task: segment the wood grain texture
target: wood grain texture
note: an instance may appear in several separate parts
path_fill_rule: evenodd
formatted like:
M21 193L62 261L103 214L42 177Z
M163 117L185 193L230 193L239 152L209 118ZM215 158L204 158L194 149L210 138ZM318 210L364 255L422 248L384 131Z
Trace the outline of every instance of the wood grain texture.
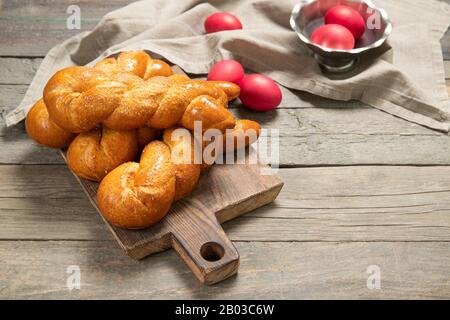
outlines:
M241 253L241 269L239 274L218 286L208 287L200 285L190 271L173 252L165 252L137 263L124 256L85 197L80 187L64 165L47 165L63 163L55 151L31 144L20 125L12 130L3 128L0 120L0 164L0 192L0 297L9 298L253 298L449 298L448 199L448 167L334 167L285 169L279 170L287 184L273 206L260 209L225 225L225 229ZM394 117L378 117L375 111L364 110L354 118L334 117L342 106L331 103L329 118L318 113L305 118L291 110L280 110L274 116L278 124L285 126L291 137L281 135L287 144L282 147L282 162L289 166L310 166L371 163L371 157L383 164L448 164L447 137L425 129L419 132ZM80 31L65 29L66 8L70 4L81 4L87 20L82 23L83 30L91 29L102 14L129 1L59 1L39 0L25 1L13 0L1 2L0 18L1 36L0 55L21 56L26 58L0 58L0 113L17 105L41 60L27 57L41 57L55 44ZM82 274L82 291L66 289L67 265L80 265ZM382 290L368 290L366 268L373 264L380 266L382 274ZM444 59L450 59L450 31L441 41ZM306 98L293 101L291 108L312 109ZM366 135L364 116L375 121ZM307 136L310 143L299 152ZM449 61L444 64L449 79ZM265 126L270 127L270 120L266 118ZM44 164L35 166L10 164ZM291 241L285 242L284 232ZM369 148L361 147L367 141Z
M10 58L0 58L0 70L3 70L0 74L0 84L19 85L26 85L30 84L37 70L43 59L41 58L16 58L12 57Z
M260 114L247 111L238 105L232 110L236 115L257 120L265 127L280 128L280 166L352 165L356 164L409 165L450 165L450 141L448 136L408 122L357 102L345 103L323 99L313 99L311 95L299 92L293 93L283 88L284 100L279 110L269 113ZM54 150L38 147L28 138L21 125L11 128L5 128L3 121L0 125L0 142L8 143L10 149L8 153L0 153L0 163L9 164L54 164L61 163L61 159ZM17 83L0 85L0 112L5 112L17 106L26 90L26 85L18 83L28 83L35 67L39 64L39 59L0 59L4 66L9 65L14 67L6 68L0 83ZM16 69L22 71L23 77L13 75ZM450 77L448 61L446 65L447 77ZM412 154L409 150L416 150Z
M138 263L128 258L115 248L113 242L43 241L1 241L0 246L0 298L49 299L257 299L360 299L402 298L406 299L423 298L450 298L450 268L450 253L447 242L425 243L421 242L407 243L253 243L242 242L235 243L241 254L241 267L238 275L215 286L202 286L174 252L168 251ZM81 269L81 289L69 290L66 285L67 278L66 267L74 265ZM367 268L372 265L379 266L381 273L381 290L371 290L367 288Z
M234 164L214 165L203 171L197 186L189 195L174 203L166 216L154 226L141 230L129 230L111 225L105 218L105 222L122 249L132 258L138 260L152 254L173 248L181 257L202 283L209 285L225 280L237 272L239 265L239 254L223 230L220 224L274 201L283 186L282 180L275 174L263 174L264 170L271 170L267 165L249 164L250 154L253 150L251 147L243 164ZM97 195L98 183L75 176L90 201L99 214L103 215L97 204ZM185 74L179 67L173 66L174 73ZM60 155L67 161L65 151L61 150ZM258 159L254 150L255 155L254 159Z
M201 282L208 285L223 281L236 273L239 265L239 254L223 230L220 224L274 201L283 186L282 180L276 175L261 175L262 170L267 169L265 165L251 164L226 164L213 166L203 172L196 188L187 196L173 204L168 214L157 224L149 228L141 230L128 230L114 226L105 221L121 248L133 259L141 259L149 255L172 248L175 249ZM90 201L101 216L97 201L97 193L98 183L76 177Z
M63 164L64 162L60 156L58 150L44 147L33 142L28 136L25 131L24 122L22 122L15 126L7 128L2 120L0 124L0 145L4 147L4 152L0 152L0 164L13 164L11 163L20 164Z
M27 89L27 85L21 85L8 84L4 85L0 85L0 114L14 109L21 101ZM3 121L0 123L3 124Z
M275 202L228 223L224 227L231 240L236 241L382 241L450 241L450 171L450 167L431 167L352 166L348 167L306 168L281 169L279 173L286 184ZM0 240L61 240L110 240L111 238L75 180L64 166L4 166L0 167L0 220Z
M372 108L317 108L279 110L266 113L255 113L241 109L234 109L233 112L240 118L249 118L260 122L263 128L279 128L280 165L284 167L289 166L352 165L368 164L395 165L450 165L450 136L408 122ZM37 146L26 134L22 124L12 128L5 128L4 123L0 123L0 143L7 144L8 153L0 153L0 163L7 164L49 164L62 163L57 154L54 150Z
M132 2L129 0L111 0L106 3L102 1L80 0L62 0L58 1L46 0L34 0L30 1L12 0L0 2L0 28L2 36L0 42L0 55L7 56L44 56L50 48L75 35L83 31L91 30L100 20L106 13L124 6ZM81 30L75 29L71 30L67 28L66 24L67 18L71 15L66 12L70 5L76 5L80 7L81 13Z
M450 138L445 135L402 120L357 102L346 104L325 99L313 99L311 95L304 93L293 93L283 88L284 100L279 110L271 113L260 114L247 111L238 105L232 111L239 116L251 118L262 123L263 127L271 127L280 128L280 166L353 165L357 164L408 165L450 165ZM9 164L55 164L62 162L54 150L37 147L26 135L21 124L14 128L5 128L3 122L0 125L0 142L8 143L10 147L9 153L0 153L0 163ZM0 58L0 64L14 66L5 69L0 83L18 83L0 85L0 113L14 108L20 101L26 89L26 85L19 83L29 83L35 67L39 64L40 59L28 59ZM445 63L447 77L450 77L449 70L450 61ZM24 73L13 73L16 69ZM23 78L13 74L24 74Z
M133 1L129 0L110 0L107 4L101 1L79 0L68 0L56 1L48 0L34 0L25 2L20 0L10 0L1 2L0 13L0 30L2 30L2 36L0 42L0 55L7 56L41 57L45 55L51 47L82 31L86 31L91 29L99 22L101 17L108 12L121 7ZM78 5L81 9L82 16L81 30L69 30L66 26L66 20L69 15L66 12L68 5ZM441 41L443 49L444 59L450 59L450 36L448 32Z

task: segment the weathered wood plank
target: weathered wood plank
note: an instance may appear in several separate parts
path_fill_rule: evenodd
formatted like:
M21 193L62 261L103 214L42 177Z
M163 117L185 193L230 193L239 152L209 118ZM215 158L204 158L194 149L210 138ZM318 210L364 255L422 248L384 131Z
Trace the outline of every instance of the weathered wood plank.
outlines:
M0 144L4 151L0 153L0 164L11 163L46 164L50 163L55 164L63 164L64 162L62 158L59 154L58 150L49 148L43 147L33 142L28 136L25 131L23 122L13 127L6 128L4 123L0 123Z
M0 228L0 239L8 238L12 230L16 229L16 232L28 230L34 230L28 235L27 239L41 239L45 235L39 236L40 232L49 232L50 238L65 239L87 239L112 240L112 236L104 223L92 207L89 201L85 198L68 198L63 201L60 199L29 197L25 198L0 198L0 214L4 219L4 227ZM73 193L77 196L84 196L76 189Z
M255 113L242 108L231 109L240 118L247 118L259 121L264 128L279 128L280 165L285 166L348 165L358 164L439 165L450 164L450 137L446 135L409 122L372 108L360 108L353 104L347 106L327 100L321 100L316 108L311 107L310 96L299 94L299 97L286 99L285 104L300 107L296 109L282 109L265 113ZM0 145L5 145L9 152L0 152L0 164L46 164L62 163L56 151L37 146L27 137L22 124L12 128L7 128L0 122ZM0 96L1 106L9 110L11 106L5 106L12 95L8 90Z
M286 166L308 165L306 166L324 165L379 164L419 164L424 165L449 164L450 145L448 136L405 121L356 102L345 104L335 101L314 98L307 93L293 93L284 89L284 100L280 110L268 113L255 113L238 106L233 111L240 117L246 117L260 121L264 127L280 128L280 164ZM56 151L37 146L26 136L22 125L12 128L6 128L0 122L0 144L6 144L9 152L0 154L0 163L24 163L28 164L43 163L62 163ZM0 85L0 112L5 112L17 106L26 90L26 85ZM23 71L23 77L18 76L10 81L16 83L27 82L38 62L34 59L0 59L7 66L9 61L14 67ZM2 81L7 82L9 77L4 76Z
M166 252L138 262L133 261L116 250L113 242L25 242L1 241L0 246L0 294L0 298L51 299L200 299L251 299L375 298L449 298L450 254L447 243L235 243L241 254L241 267L237 277L233 277L217 286L205 286L200 284L174 252ZM79 266L81 274L81 289L69 290L66 285L68 275L66 271L70 265ZM367 285L367 268L373 265L380 267L381 290L368 290Z
M218 287L201 287L174 253L165 253L138 264L131 261L109 240L110 236L64 166L17 166L7 175L1 168L11 168L15 166L0 166L0 217L8 228L0 227L0 238L8 239L15 232L20 234L20 239L43 239L38 233L51 235L50 239L103 240L99 241L0 241L0 275L0 297L49 298L246 298L250 295L255 298L419 298L449 298L448 277L449 252L447 242L431 243L296 243L237 243L242 259L241 274ZM449 241L448 202L448 167L420 168L399 167L387 168L359 167L355 168L310 168L281 170L287 184L279 200L272 207L256 211L239 222L225 226L234 240L267 240L261 234L279 234L273 241L333 241L345 236L343 241L386 241L379 234L386 232L394 241ZM325 164L320 158L344 151L343 164L357 163L363 151L377 161L387 158L387 164L417 157L432 157L431 163L448 164L444 157L450 153L442 146L448 144L447 137L425 129L421 132L386 118L375 118L375 128L370 125L368 133L363 130L371 116L357 128L353 123L361 120L362 115L350 120L333 116L323 118L320 113L304 117L302 112L281 110L269 117L275 117L277 125L288 125L286 133L292 134L292 139L282 138L287 144L281 146L282 155L300 147L288 143L297 140L307 145L306 136L311 136L318 153L311 158L309 147L293 153L295 160L284 164L316 165ZM51 163L60 162L52 151L30 145L20 126L14 130L0 128L0 145L6 150L0 156L9 154L8 163ZM40 60L31 59L22 63L16 76L0 76L0 84L26 84L31 80L33 64ZM0 86L0 107L4 110L17 104L27 86ZM66 267L71 264L81 265L83 286L81 291L66 290ZM365 269L371 264L380 265L382 272L382 290L367 290ZM46 26L34 33L39 40L43 33L50 38L35 50L44 52L51 47L49 41L59 42L72 34L59 34L61 39L54 40L59 31ZM44 23L65 25L67 1L61 1L58 16ZM388 123L386 139L378 139L379 133L369 133L384 128L383 120ZM22 43L19 54L25 56L37 54ZM18 1L10 1L12 12L24 12ZM450 60L448 42L443 43L444 55ZM401 151L387 140L394 140L395 145L407 143ZM25 27L21 34L28 36L33 33ZM14 46L0 46L1 50L14 50ZM42 174L36 175L27 170L42 170ZM20 181L4 183L4 177ZM297 107L311 108L305 102ZM41 7L48 11L48 0ZM334 144L352 145L349 149ZM372 148L362 148L360 144L367 144ZM273 120L263 117L268 125ZM416 150L420 144L425 150ZM305 153L308 162L302 161ZM29 41L20 37L19 42ZM374 141L382 146L374 147ZM113 291L109 283L115 283ZM315 138L323 135L325 140Z
M61 1L41 0L36 0L24 2L19 0L3 1L0 8L0 30L2 30L2 38L0 42L0 55L7 56L44 56L51 47L80 32L92 29L98 22L103 15L113 10L121 7L131 2L130 0L113 0L106 2L82 0L65 0ZM81 9L81 30L69 30L66 26L66 20L69 15L66 11L69 5L78 5ZM441 41L444 57L446 59L450 59L450 34L448 31Z
M450 167L419 167L361 166L357 167L300 168L279 170L285 185L275 203L228 223L223 226L233 241L450 241L450 171ZM64 166L16 166L2 165L0 169L0 221L0 239L50 239L101 240L110 239L105 226L87 200L75 180Z
M80 32L92 29L98 22L102 16L108 12L126 5L133 1L127 0L114 0L106 2L79 0L65 0L56 2L49 0L36 0L24 2L17 0L2 2L0 13L0 27L2 31L2 37L0 49L0 55L7 56L22 56L26 57L35 56L39 57L44 56L51 47ZM66 26L66 20L69 15L66 11L69 5L78 5L81 9L81 30L69 30ZM450 32L447 32L441 41L442 46L445 59L450 59Z
M15 108L21 101L26 92L28 85L0 85L0 114L6 112ZM3 123L3 121L0 122Z
M0 58L0 70L3 70L0 74L0 84L19 84L26 85L30 84L42 60L41 58Z
M7 56L44 56L51 47L83 31L90 30L97 24L102 16L111 11L129 4L131 0L112 0L107 2L101 1L77 0L64 0L60 1L44 0L23 1L17 0L2 1L0 5L0 30L2 30L2 36L0 42L0 55ZM71 15L66 12L70 5L76 5L80 7L81 11L81 30L69 30L66 25L67 18Z

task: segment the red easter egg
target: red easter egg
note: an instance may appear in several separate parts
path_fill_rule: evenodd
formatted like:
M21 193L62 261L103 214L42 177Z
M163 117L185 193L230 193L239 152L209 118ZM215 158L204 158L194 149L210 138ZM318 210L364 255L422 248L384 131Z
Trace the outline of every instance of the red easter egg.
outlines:
M311 36L311 41L322 46L332 49L345 50L349 50L354 48L355 44L355 40L351 32L346 28L340 25L334 24L328 24L320 27L315 30Z
M346 27L353 35L355 39L359 39L363 35L365 31L365 21L358 11L349 6L342 5L338 5L333 7L328 10L325 16L325 24L337 24Z
M223 81L227 81L232 82L239 85L240 82L244 76L244 70L241 64L234 60L223 60L214 65L211 69L208 75L207 80L212 81L216 80Z
M234 30L243 28L241 23L239 19L233 15L229 13L225 12L217 12L207 17L204 23L204 28L205 26L206 33L211 33L228 30Z
M282 98L282 94L277 84L270 78L261 74L251 74L246 76L241 80L240 85L241 90L240 99L245 106L256 111L267 111L276 108L281 102Z

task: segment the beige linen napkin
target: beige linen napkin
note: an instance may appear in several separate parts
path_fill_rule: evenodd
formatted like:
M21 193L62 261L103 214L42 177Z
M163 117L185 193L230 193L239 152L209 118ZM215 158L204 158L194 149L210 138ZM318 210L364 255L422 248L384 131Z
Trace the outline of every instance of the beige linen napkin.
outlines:
M133 3L125 7L107 14L93 31L80 34L51 49L43 61L21 104L5 117L7 125L12 125L23 119L31 105L42 96L43 87L53 73L64 67L75 65L84 65L121 51L142 49L161 56L183 68L187 72L197 74L206 73L214 63L222 59L236 58L248 69L266 74L287 88L309 92L315 95L342 101L358 100L399 117L435 129L448 132L450 128L450 105L445 84L443 60L439 41L450 24L450 5L434 0L374 0L377 4L385 8L394 22L394 30L389 42L392 49L381 57L373 61L361 72L346 79L333 80L323 75L309 51L302 45L289 25L290 12L297 1L240 0L236 1L213 1L209 3L193 0L172 1L160 0L146 0ZM244 29L204 35L203 22L208 15L218 10L231 12L238 16L243 23Z

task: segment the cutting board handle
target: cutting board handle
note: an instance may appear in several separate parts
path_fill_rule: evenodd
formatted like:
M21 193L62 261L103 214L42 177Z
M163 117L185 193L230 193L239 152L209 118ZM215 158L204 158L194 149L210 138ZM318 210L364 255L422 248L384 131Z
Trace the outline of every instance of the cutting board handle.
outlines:
M198 202L189 201L189 214L185 213L177 217L178 223L178 232L172 235L172 246L177 252L202 283L209 285L219 282L233 275L237 272L239 265L239 254L234 246L218 222L214 212Z

